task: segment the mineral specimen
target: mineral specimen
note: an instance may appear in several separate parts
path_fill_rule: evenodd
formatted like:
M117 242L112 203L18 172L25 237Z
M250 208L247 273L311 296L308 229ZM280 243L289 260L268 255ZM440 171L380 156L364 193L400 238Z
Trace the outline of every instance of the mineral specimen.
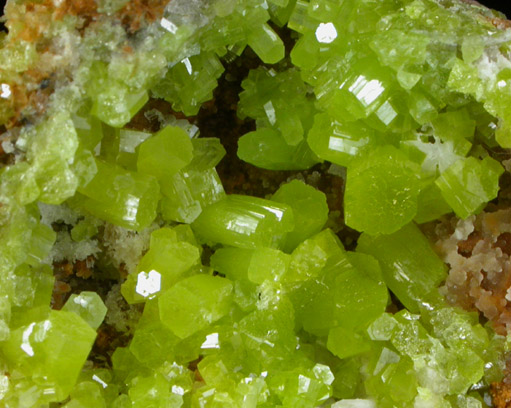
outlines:
M194 407L472 408L508 405L511 375L506 368L510 324L511 284L510 148L511 144L511 30L503 15L467 0L7 0L4 32L0 39L0 405L7 408Z

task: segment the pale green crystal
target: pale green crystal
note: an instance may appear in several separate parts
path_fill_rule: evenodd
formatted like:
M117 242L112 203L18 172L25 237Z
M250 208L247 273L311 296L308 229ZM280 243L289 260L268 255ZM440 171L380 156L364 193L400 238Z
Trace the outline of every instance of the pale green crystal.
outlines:
M181 338L187 337L199 330L203 329L223 316L228 312L231 301L232 283L227 279L219 277L214 277L206 275L197 275L185 279L179 282L160 296L159 301L160 318L164 324L168 326L174 334Z
M84 291L77 295L75 294L71 295L65 304L62 309L76 314L89 324L95 331L100 326L107 312L107 309L103 302L97 293Z

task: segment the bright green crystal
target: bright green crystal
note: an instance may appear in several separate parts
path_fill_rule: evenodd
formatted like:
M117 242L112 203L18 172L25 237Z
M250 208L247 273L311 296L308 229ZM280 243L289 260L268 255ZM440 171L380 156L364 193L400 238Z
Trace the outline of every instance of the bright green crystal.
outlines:
M87 85L87 91L88 95L92 100L91 114L110 126L117 128L123 127L144 105L148 100L149 96L145 89L137 89L114 77L119 72L109 72L108 67L102 62L96 61L91 68L91 80Z
M202 103L211 99L213 90L217 87L217 78L220 76L224 69L217 56L213 53L204 52L198 55L185 58L169 70L165 76L152 90L153 94L157 97L170 101L176 111L181 111L190 116L196 115Z
M327 229L304 241L292 252L289 270L285 277L286 280L293 281L305 281L318 275L326 265L328 260L342 252L343 248L339 240L331 230Z
M436 182L445 200L460 218L466 218L471 215L480 211L485 203L496 197L499 189L498 184L499 177L504 171L501 165L495 160L489 157L481 160L471 157L464 160L459 160L446 170Z
M133 355L142 364L152 367L159 367L163 361L170 358L174 353L174 348L180 339L165 325L160 321L151 321L138 327L130 344L129 349ZM148 309L152 307L157 310L151 312L158 313L157 303L148 307ZM148 313L144 312L144 317L141 319L147 318Z
M317 160L308 147L306 143L302 141L296 146L290 147L278 132L269 128L263 128L256 131L247 133L239 140L238 147L238 157L243 160L262 168L273 170L293 170L306 169L317 163Z
M49 401L59 401L65 399L69 394L91 349L96 333L81 317L74 313L63 311L51 311L47 319L21 327L12 332L10 339L1 345L1 349L7 360L23 374L40 379L34 385L37 389L41 403ZM69 356L73 356L70 360Z
M500 209L506 198L505 151L511 145L510 40L502 16L472 2L423 0L259 0L175 1L159 4L101 0L95 6L9 0L5 8L8 33L1 36L0 140L0 406L38 408L59 405L69 408L257 408L308 408L331 405L336 408L481 408L488 405L490 384L502 381L508 344L475 314L446 304L438 288L446 279L446 268L422 231L442 230L458 224L456 233L470 234L471 224L454 222L482 212L490 200ZM253 190L255 197L235 194Z
M139 172L152 175L158 179L164 179L173 175L190 163L193 157L193 146L187 133L182 129L178 127L169 127L164 128L140 145L138 154L137 167Z
M24 135L28 140L27 160L32 164L31 177L26 174L24 178L30 178L36 181L37 186L31 185L26 187L35 190L32 199L22 203L27 204L37 199L48 204L60 204L66 199L73 196L78 186L78 176L70 164L72 163L78 148L78 137L68 113L62 112L53 116L46 122L32 129Z
M324 159L342 166L348 166L354 156L356 156L371 140L375 139L374 130L366 127L356 122L339 122L326 113L316 114L314 120L314 124L308 136L308 144L315 154Z
M162 193L161 210L163 217L167 220L189 223L193 222L200 214L205 207L223 198L225 194L223 186L215 167L225 154L225 150L216 138L205 138L201 139L194 139L190 142L193 149L193 155L188 164L175 174L170 174L159 179Z
M286 234L294 229L293 211L288 205L258 198L238 195L230 195L206 208L192 225L195 232L203 241L220 243L242 248L275 247L281 246Z
M374 256L380 263L384 279L389 288L410 311L418 311L423 299L431 292L444 280L446 275L445 266L435 253L427 239L414 224L410 223L398 231L391 234L374 237L364 233L359 240L357 251Z
M198 264L200 253L198 248L191 243L179 239L175 229L163 228L155 231L151 234L150 248L141 259L137 266L135 273L130 274L122 286L121 292L128 303L135 303L142 302L160 295L165 290L169 288L194 266Z
M293 231L289 232L286 238L285 250L289 251L295 248L298 244L321 230L327 221L328 215L328 208L325 195L321 192L297 180L294 180L289 183L282 185L272 197L273 201L284 203L289 205L293 210L295 226Z
M79 193L70 201L70 205L84 210L99 218L130 229L142 229L148 226L156 216L156 209L159 197L159 187L155 178L148 175L127 171L120 167L100 160L96 160L97 174L88 184L79 188Z
M371 346L369 339L358 333L354 332L350 329L346 329L342 327L335 327L329 331L327 347L334 354L339 358L343 359L367 352L370 350Z
M297 70L289 70L281 72L265 69L258 69L250 71L248 78L243 81L242 86L244 90L240 95L240 101L238 115L243 118L247 116L257 119L257 130L243 135L238 142L238 156L243 160L260 167L273 170L286 170L307 169L319 161L310 149L305 140L306 135L312 124L315 107L307 96L307 87L301 78Z
M291 298L295 306L298 320L302 323L305 330L316 335L327 335L330 329L337 327L342 327L351 331L364 327L370 323L384 311L388 300L387 290L380 277L376 276L368 265L378 268L377 264L362 262L349 252L337 251L319 272L316 278L307 281L291 293Z
M269 25L263 24L259 30L251 32L247 39L248 40L248 44L260 58L264 62L268 64L273 64L279 62L284 56L284 45L281 39Z
M197 275L185 279L179 282L160 296L159 303L160 317L163 323L171 329L174 334L181 338L187 337L199 330L203 329L223 316L228 312L232 296L232 284L229 280L224 278L205 275Z
M347 225L360 231L364 231L372 235L382 233L388 234L395 231L412 220L417 212L417 201L421 186L420 173L418 166L409 159L400 151L391 146L386 146L372 150L367 157L362 156L350 164L346 184L345 199L345 216Z
M161 374L154 372L153 374L147 375L142 374L132 379L129 390L129 396L132 402L131 406L138 408L150 407L153 408L179 408L182 404L182 396L173 394L169 388L169 384L165 377Z

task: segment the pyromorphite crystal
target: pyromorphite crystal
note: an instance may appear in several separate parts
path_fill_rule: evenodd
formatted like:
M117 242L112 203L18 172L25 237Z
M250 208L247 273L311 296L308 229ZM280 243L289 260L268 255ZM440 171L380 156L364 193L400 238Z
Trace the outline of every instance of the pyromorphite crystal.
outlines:
M24 136L28 141L27 159L32 165L31 175L24 177L34 179L38 186L29 186L35 190L39 189L39 197L33 194L33 199L39 198L40 201L52 204L60 204L66 199L73 196L78 186L77 174L71 170L73 161L78 148L78 138L69 113L61 112L50 117L47 121L32 129Z
M111 126L120 128L126 124L144 105L148 100L148 96L147 91L133 91L124 85L116 82L111 82L106 84L106 86L103 91L96 96L91 112L92 114Z
M95 330L100 326L106 314L107 309L103 302L97 293L84 291L78 295L74 294L68 299L62 310L64 310L75 313L90 325Z
M286 0L58 1L8 0L5 10L7 31L0 38L0 407L41 408L55 405L70 408L316 408L479 408L505 395L506 326L480 325L478 315L447 304L442 297L453 285L439 290L446 278L446 267L430 245L429 237L440 238L444 258L463 264L477 262L482 280L466 281L451 270L459 298L477 296L487 315L509 309L508 287L490 283L505 273L508 260L506 224L494 224L506 211L472 217L493 200L487 211L508 206L509 176L500 177L510 165L503 147L511 147L511 39L504 17L468 0ZM498 238L480 232L481 220Z
M269 128L261 128L256 131L247 133L239 139L238 146L238 158L262 168L273 170L297 170L310 168L318 161L304 141L299 142L297 146L289 146L283 138L281 134L274 130Z
M357 260L351 261L352 254L342 251L336 251L327 263L313 279L309 279L291 293L291 298L296 309L297 319L307 331L316 335L328 335L329 330L335 327L343 327L351 331L365 327L381 314L385 309L388 299L387 290L385 286L372 270L375 265L367 267L366 262Z
M78 384L73 390L70 395L71 399L64 407L67 408L106 408L106 404L101 392L101 386L98 382L92 381L83 381Z
M131 385L129 389L129 395L132 407L141 408L145 407L164 408L169 408L180 407L182 404L182 396L173 394L170 389L168 380L161 374L154 372L155 373L143 375L142 373L131 380Z
M174 348L180 339L170 330L170 328L159 321L153 321L138 328L130 344L129 349L134 356L138 359L140 363L153 367L159 367L163 361L170 358L174 352Z
M152 90L156 97L163 98L171 103L176 111L181 111L188 115L195 115L199 110L202 103L212 99L212 91L217 87L217 78L220 76L224 69L217 56L214 53L204 52L197 55L187 57L183 59L169 70L164 77Z
M380 262L385 282L389 288L410 311L418 311L422 302L430 292L434 291L439 284L446 278L446 267L433 250L429 242L419 229L411 222L393 234L373 237L368 234L363 234L358 241L357 251L372 255Z
M417 212L417 201L421 186L420 173L420 168L402 152L391 146L372 149L367 155L363 155L352 161L349 167L344 200L346 224L351 227L371 234L392 233L412 220Z
M301 242L317 233L322 229L326 222L328 217L328 208L325 195L321 192L297 180L293 181L280 187L272 197L273 201L284 203L289 205L293 210L295 225L294 230L287 234L285 241L285 248L288 252L293 249Z
M290 256L278 250L270 248L259 248L253 251L249 267L247 272L247 276L249 280L257 284L262 284L265 280L274 281L279 281L286 272L290 261Z
M170 328L174 334L181 338L187 337L223 317L229 310L232 297L232 284L229 280L224 278L205 275L196 275L183 280L179 282L160 296L159 301L160 318L162 322Z
M121 292L128 303L134 303L143 302L158 296L181 278L183 274L199 263L200 252L194 241L193 234L188 226L181 225L173 229L163 228L153 231L150 240L150 248L140 260L134 273L130 274L122 285Z
M450 167L437 179L436 184L440 190L445 200L460 218L465 218L481 210L485 203L496 197L498 192L499 186L498 182L500 176L504 171L501 165L495 160L489 157L486 158L481 161L473 157L457 161Z
M339 122L326 113L321 113L314 116L314 124L307 137L308 144L315 154L324 159L342 166L348 166L351 161L370 141L375 139L374 130L366 127L362 124L355 122Z
M138 154L137 167L138 171L154 176L159 179L171 177L190 162L193 157L193 148L192 143L187 133L182 128L168 126L159 131L158 133L147 140L140 145Z
M156 209L159 198L159 188L158 183L154 177L148 175L127 171L120 167L100 160L96 160L97 174L87 185L79 187L79 193L70 201L71 205L86 211L99 218L130 229L142 229L148 226L156 216Z
M340 327L337 327L329 330L327 346L330 351L341 359L343 359L370 351L371 345L368 337L364 338L364 336L351 330Z
M289 270L285 277L285 281L306 281L318 275L329 259L343 252L343 247L339 240L331 230L327 229L304 241L292 252Z
M199 252L198 248L187 242L177 242L164 246L159 244L155 249L153 245L149 250L142 258L137 266L136 273L130 274L122 286L122 293L125 299L130 303L142 302L146 300L160 295L162 291L168 288L172 285L187 271L193 266L197 264L199 259Z
M207 207L192 225L195 232L203 241L219 243L244 248L271 247L278 247L282 245L286 233L292 231L294 227L293 211L288 205L258 198L238 195L231 195Z
M166 220L190 223L194 221L201 213L205 207L222 199L225 195L224 189L218 174L214 168L201 171L194 169L193 166L189 166L173 176L160 181L162 193L161 208L162 215Z
M190 162L177 173L159 179L162 193L161 210L162 216L167 220L189 223L193 222L200 214L205 207L223 198L225 194L223 186L215 167L225 154L225 150L216 138L192 139L193 156Z
M21 327L12 332L9 340L0 345L6 359L23 374L38 379L32 384L38 390L40 403L46 403L52 401L60 401L66 398L71 390L90 351L96 335L95 331L77 314L65 311L51 311L47 319Z
M284 45L282 41L269 25L263 24L260 28L250 33L248 37L248 43L255 52L261 59L264 63L273 64L279 62L284 56Z
M297 70L291 69L281 72L260 68L250 72L248 78L243 81L242 86L244 90L240 95L240 101L238 113L240 117L249 116L257 120L257 130L243 135L238 142L238 156L243 160L262 168L277 170L287 170L306 169L319 162L306 143L305 137L312 124L315 109L313 103L307 96L307 86L301 78Z

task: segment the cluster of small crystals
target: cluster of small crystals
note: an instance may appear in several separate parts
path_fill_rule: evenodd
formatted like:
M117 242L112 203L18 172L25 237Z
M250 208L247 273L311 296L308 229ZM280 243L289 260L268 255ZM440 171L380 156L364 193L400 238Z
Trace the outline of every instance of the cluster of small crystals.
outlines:
M472 3L424 0L310 0L245 0L187 1L173 0L160 22L130 39L121 26L100 20L82 34L62 36L76 42L75 81L57 88L47 116L36 125L23 127L13 146L18 160L0 170L0 405L8 407L47 407L59 401L69 408L272 407L361 407L478 408L489 404L488 385L501 379L506 340L478 322L478 316L447 305L436 290L446 277L446 268L416 224L453 212L461 218L472 216L497 195L502 167L483 147L511 146L509 33L493 26L498 16ZM274 170L304 170L325 159L347 169L344 214L346 224L362 233L355 251L347 251L332 230L324 228L329 216L325 195L297 179L280 187L270 198L226 194L215 167L226 153L218 138L199 138L195 127L166 125L155 134L125 127L151 96L167 99L175 110L192 117L211 96L226 62L240 55L248 45L265 65L251 72L242 85L238 115L256 119L257 129L240 138L238 156L251 164ZM72 295L59 311L50 307L55 278L51 266L58 233L40 217L43 206L62 206L78 216L67 241L92 243L101 224L150 235L148 248L128 271L120 290L129 305L144 304L129 345L116 348L107 367L98 368L86 361L108 310L98 293L86 291ZM284 43L273 28L287 25L298 39L286 59ZM106 15L124 2L102 2ZM389 297L389 289L404 308L399 312Z

